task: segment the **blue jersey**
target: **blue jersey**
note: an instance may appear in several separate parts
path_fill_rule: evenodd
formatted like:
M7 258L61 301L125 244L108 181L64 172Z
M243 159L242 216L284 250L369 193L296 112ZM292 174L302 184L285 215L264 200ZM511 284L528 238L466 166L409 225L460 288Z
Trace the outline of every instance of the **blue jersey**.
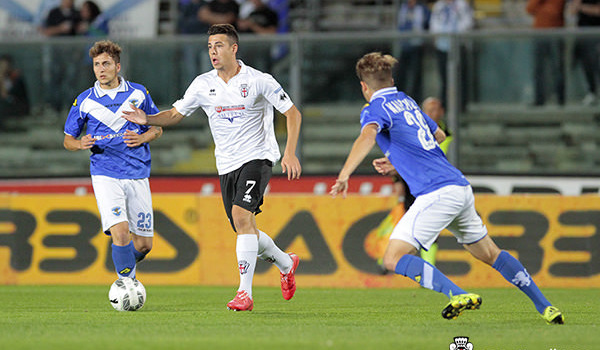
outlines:
M101 175L121 179L139 179L149 177L151 165L150 149L147 142L137 147L128 147L124 142L123 137L127 129L141 134L147 131L149 127L132 123L121 117L123 110L131 110L131 102L148 114L154 114L159 112L144 86L121 79L121 83L118 88L109 91L100 89L98 81L93 87L80 94L73 103L66 121L64 130L65 134L77 137L86 129L86 133L91 135L95 140L90 159L90 175Z
M399 91L394 87L379 90L372 96L371 100L363 109L361 113L361 124L363 128L369 124L375 124L379 127L376 139L379 146L403 179L404 179L415 196L426 194L448 185L456 185L465 186L470 184L461 172L449 163L445 155L439 146L433 135L438 126L432 119L422 112L416 102L404 93Z

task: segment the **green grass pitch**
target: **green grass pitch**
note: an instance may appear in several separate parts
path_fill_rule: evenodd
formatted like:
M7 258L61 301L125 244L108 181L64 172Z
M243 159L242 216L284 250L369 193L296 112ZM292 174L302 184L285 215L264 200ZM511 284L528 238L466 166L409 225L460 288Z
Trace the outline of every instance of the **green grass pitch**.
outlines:
M339 289L299 288L293 300L284 301L277 288L254 288L255 307L253 312L234 312L226 310L225 304L235 294L235 287L191 287L146 285L148 300L142 310L135 312L115 312L108 302L108 286L0 286L0 349L103 349L327 349L448 349L455 336L468 336L474 350L516 349L521 350L568 350L599 349L600 301L598 289L544 289L545 295L565 313L566 325L547 325L536 312L531 301L515 288L470 290L483 296L481 310L466 311L457 319L449 321L442 318L440 313L447 300L443 295L422 289Z

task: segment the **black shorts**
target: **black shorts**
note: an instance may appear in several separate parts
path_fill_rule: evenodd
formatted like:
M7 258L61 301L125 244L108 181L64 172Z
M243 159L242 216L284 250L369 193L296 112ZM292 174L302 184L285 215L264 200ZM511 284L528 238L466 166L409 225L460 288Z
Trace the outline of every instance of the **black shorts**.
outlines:
M268 160L253 160L246 163L236 170L226 174L219 176L223 202L227 216L233 229L237 232L232 217L232 209L233 205L239 206L255 214L261 213L260 206L262 205L264 192L272 175L272 169L273 163Z

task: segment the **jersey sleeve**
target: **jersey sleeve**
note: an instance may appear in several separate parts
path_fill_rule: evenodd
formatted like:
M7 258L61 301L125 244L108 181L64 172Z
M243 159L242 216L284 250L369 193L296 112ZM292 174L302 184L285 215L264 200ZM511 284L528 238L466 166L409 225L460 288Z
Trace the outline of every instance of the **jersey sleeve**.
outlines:
M71 107L66 120L64 128L64 134L72 136L76 138L80 135L85 125L86 121L81 115L80 107L83 102L80 94L76 99Z
M422 113L428 126L431 131L432 134L435 133L435 132L439 126L438 125L433 119L424 113Z
M264 74L262 78L258 82L258 87L260 92L279 112L284 113L288 111L293 105L292 101L288 94L284 91L280 84L269 74Z
M368 104L363 107L360 115L361 129L370 124L376 124L378 127L378 133L385 129L390 128L390 120L386 113L380 108L375 105Z
M148 90L144 88L145 94L145 99L143 104L141 108L145 113L149 115L152 114L156 114L160 112L153 101Z
M202 102L202 96L199 92L201 83L198 76L190 85L184 94L183 98L176 101L173 105L179 113L187 117L192 114L201 106Z

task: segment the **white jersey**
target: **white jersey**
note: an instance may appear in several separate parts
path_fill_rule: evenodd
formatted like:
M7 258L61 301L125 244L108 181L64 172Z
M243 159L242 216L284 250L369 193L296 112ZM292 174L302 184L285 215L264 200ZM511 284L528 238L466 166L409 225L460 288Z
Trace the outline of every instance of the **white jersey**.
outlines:
M249 161L256 159L268 159L274 163L278 161L280 157L279 149L275 136L273 122L273 106L281 113L287 112L294 104L276 80L272 76L245 65L242 61L237 60L241 67L240 72L226 83L218 75L216 70L205 73L195 78L185 93L183 98L177 101L173 105L179 113L185 116L191 115L198 107L202 107L208 117L210 127L216 147L215 151L216 163L219 175L226 174L239 168Z

